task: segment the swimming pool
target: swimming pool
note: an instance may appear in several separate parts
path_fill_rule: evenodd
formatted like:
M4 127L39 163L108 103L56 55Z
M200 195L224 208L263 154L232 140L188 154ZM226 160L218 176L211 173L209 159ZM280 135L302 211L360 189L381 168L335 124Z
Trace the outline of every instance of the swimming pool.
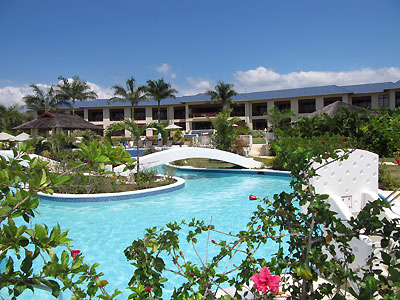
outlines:
M257 175L233 173L207 173L178 171L176 175L182 177L187 181L184 188L174 192L144 198L114 202L88 203L59 203L47 201L42 201L38 210L43 214L34 219L35 223L45 223L51 227L59 223L63 230L70 229L69 236L72 240L73 248L81 251L85 257L85 261L90 264L97 262L101 264L97 269L106 275L102 278L108 281L107 291L111 292L117 288L123 291L133 273L133 268L126 260L123 251L135 239L143 236L146 228L155 226L160 227L171 221L190 220L194 217L209 222L211 215L216 229L234 232L244 229L252 213L260 202L248 200L249 195L253 194L260 197L271 196L284 190L289 190L290 177L284 176ZM37 291L34 296L27 290L20 299L54 299L49 292ZM198 263L199 262L192 248L183 243L181 247L186 259ZM170 292L177 281L169 272L167 277L171 278L171 284L166 283L166 287ZM267 257L274 250L274 246L270 245L261 256ZM199 241L198 251L204 256L205 248L201 246L202 241ZM209 252L209 257L216 253L211 245ZM118 297L118 299L127 299L127 293ZM220 235L215 235L210 238L221 239ZM168 295L164 294L164 298L168 300ZM66 295L62 299L69 299Z

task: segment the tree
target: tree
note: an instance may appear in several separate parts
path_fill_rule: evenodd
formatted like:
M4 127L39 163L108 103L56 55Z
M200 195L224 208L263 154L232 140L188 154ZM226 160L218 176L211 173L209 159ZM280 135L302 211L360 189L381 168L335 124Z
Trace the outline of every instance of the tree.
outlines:
M115 85L111 88L114 89L114 97L110 98L108 102L114 102L119 101L123 102L128 101L131 103L131 117L133 121L134 119L134 106L139 104L138 103L142 101L147 100L146 90L146 86L142 86L136 87L135 84L135 79L132 77L126 81L126 90L123 86Z
M57 85L56 96L58 100L67 101L72 101L72 110L75 115L75 102L78 100L82 101L88 99L97 99L97 94L91 90L87 82L83 81L77 76L72 77L72 82L67 78L60 76L58 78L62 83Z
M41 89L35 84L31 84L30 87L34 90L34 95L27 95L23 97L26 105L29 109L39 110L43 108L45 112L52 110L55 110L57 104L67 104L68 102L64 99L58 100L56 96L56 92L53 85L45 92Z
M111 136L112 132L118 131L121 130L126 130L130 132L136 141L137 145L137 173L138 175L140 170L139 165L139 144L138 142L143 134L144 134L146 129L152 125L153 124L150 124L146 126L140 126L133 121L135 120L131 120L127 119L121 122L115 123L114 123L108 126L106 130L106 134L107 136Z
M148 80L147 83L147 88L146 88L148 95L156 100L158 104L158 123L160 123L160 101L169 97L173 98L177 98L174 94L178 92L177 90L173 89L169 83L164 82L164 78L157 80Z
M207 94L211 96L211 100L215 103L218 103L222 105L223 109L223 111L225 111L229 110L231 104L235 104L232 98L233 97L238 94L237 93L233 88L234 85L232 84L225 83L221 81L219 81L217 85L214 88L214 90L207 90L206 93Z
M237 135L235 129L233 125L240 121L240 118L234 117L230 119L231 109L225 110L217 114L215 118L211 120L213 125L216 130L214 137L214 141L217 148L218 149L226 151L231 151L232 147Z
M3 131L10 131L15 127L26 122L28 117L19 111L19 107L16 105L14 105L7 107L1 104L0 105L0 130Z

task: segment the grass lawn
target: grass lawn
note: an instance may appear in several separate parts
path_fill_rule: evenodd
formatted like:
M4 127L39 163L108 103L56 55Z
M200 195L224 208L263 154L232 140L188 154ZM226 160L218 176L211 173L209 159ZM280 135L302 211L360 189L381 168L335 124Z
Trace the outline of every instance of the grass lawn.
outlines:
M191 166L197 168L225 168L229 169L236 168L242 168L233 164L221 161L203 158L193 158L189 159L181 160L171 163L174 165L181 166Z
M253 138L253 144L264 144L266 143L265 138Z

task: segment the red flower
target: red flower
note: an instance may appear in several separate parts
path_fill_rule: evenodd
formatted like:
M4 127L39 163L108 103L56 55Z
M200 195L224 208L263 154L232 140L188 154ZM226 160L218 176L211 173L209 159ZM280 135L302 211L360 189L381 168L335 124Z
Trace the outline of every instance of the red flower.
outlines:
M146 292L149 292L153 289L149 286L146 286L145 289Z
M80 251L78 250L72 250L71 253L72 258L75 259L76 256L80 254Z
M254 283L256 287L259 292L264 293L268 290L275 294L275 293L279 292L279 288L280 276L278 275L271 275L269 270L267 267L263 267L262 269L261 267L260 274L256 273L250 278Z
M321 139L321 142L324 143L324 141L325 140Z
M210 241L215 244L216 244L216 241L214 240Z
M261 225L258 225L258 230L261 229Z
M188 276L193 277L194 277L194 274L192 273Z
M183 258L183 254L181 250L179 253Z
M326 150L326 153L329 157L330 155L331 154L329 150Z
M395 159L396 163L397 161L398 166L400 166L400 160L397 156Z
M252 200L256 200L259 198L254 195L250 195L249 198L249 200L254 201Z

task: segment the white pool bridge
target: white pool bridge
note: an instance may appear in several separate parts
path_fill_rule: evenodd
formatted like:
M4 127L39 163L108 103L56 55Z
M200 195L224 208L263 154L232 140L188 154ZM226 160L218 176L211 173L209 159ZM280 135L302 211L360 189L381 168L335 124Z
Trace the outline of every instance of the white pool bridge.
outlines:
M241 166L248 169L259 168L263 168L263 163L262 163L251 158L247 158L233 153L215 149L196 147L181 147L177 148L173 148L141 157L139 161L141 169L145 169L157 166L162 164L166 164L174 161L186 159L191 158L205 158L228 162L237 165Z

